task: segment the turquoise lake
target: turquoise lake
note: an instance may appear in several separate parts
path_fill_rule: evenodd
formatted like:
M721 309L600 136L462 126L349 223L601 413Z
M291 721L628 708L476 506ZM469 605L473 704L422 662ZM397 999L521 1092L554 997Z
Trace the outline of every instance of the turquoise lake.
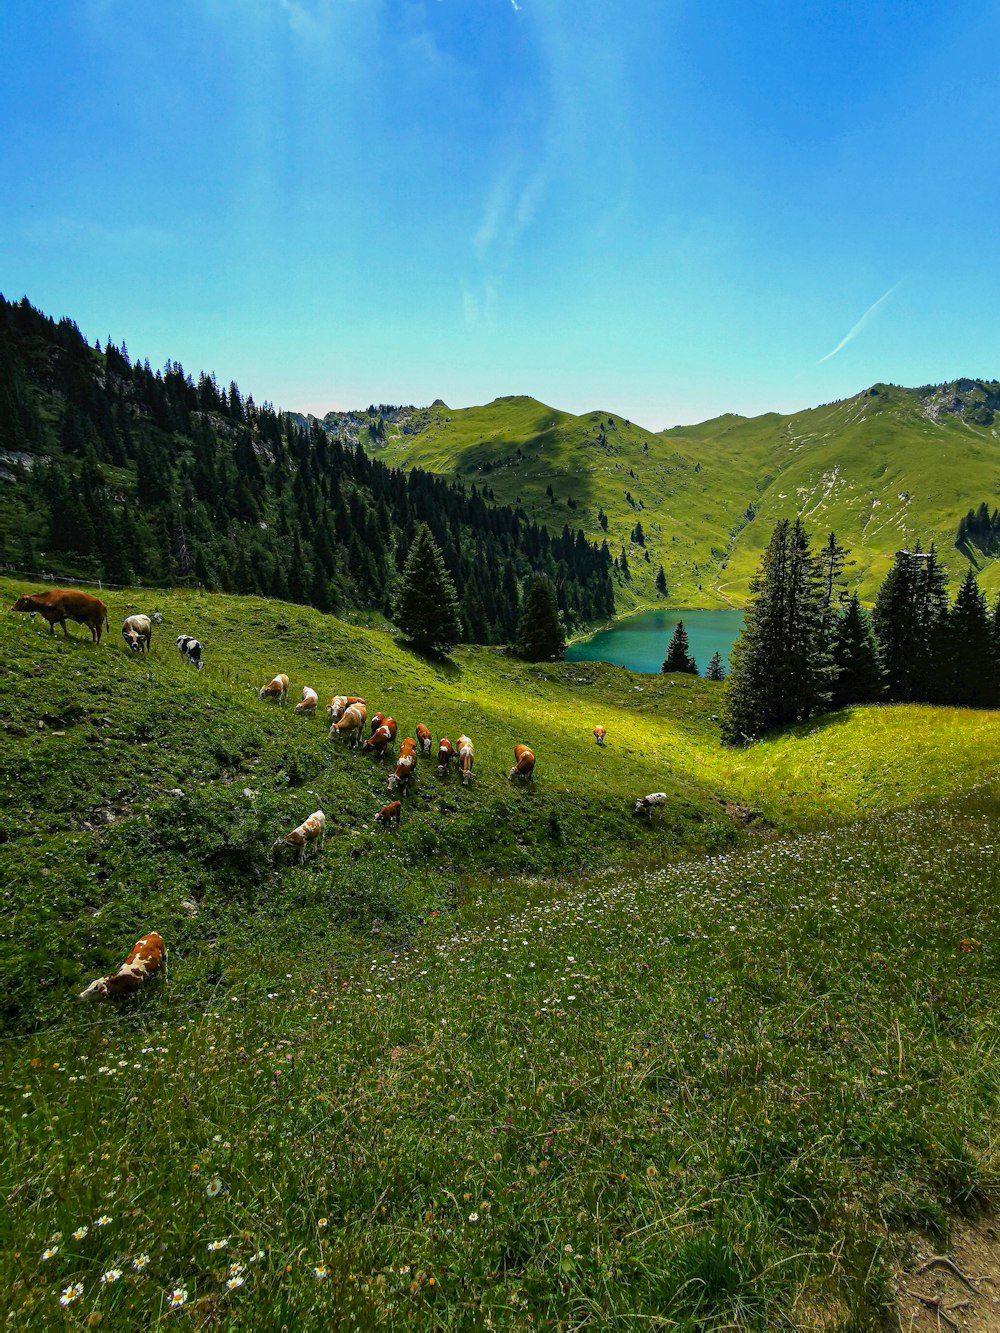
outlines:
M574 643L566 649L566 661L603 661L622 666L637 672L658 673L666 654L667 647L678 620L682 620L688 635L690 652L703 676L712 654L719 651L728 670L729 652L740 633L744 613L739 610L665 610L645 612L630 617L582 642Z

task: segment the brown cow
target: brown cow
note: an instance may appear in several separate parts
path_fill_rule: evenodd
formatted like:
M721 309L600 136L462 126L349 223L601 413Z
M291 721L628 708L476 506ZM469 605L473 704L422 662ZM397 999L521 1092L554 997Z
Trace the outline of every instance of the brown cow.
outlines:
M104 627L109 629L108 608L102 600L85 593L74 590L55 589L50 591L20 596L10 609L14 611L40 614L48 623L53 635L55 624L61 624L65 638L69 637L66 623L68 619L87 625L91 632L92 640L99 644Z
M431 731L423 723L418 723L415 729L415 733L420 751L423 755L429 757L431 753L432 743Z
M436 771L438 776L443 777L447 775L449 764L454 754L454 749L448 737L442 737L439 741L437 756L437 767Z
M508 779L512 780L516 777L518 778L531 779L535 764L535 755L530 748L522 744L517 744L514 749L515 765L508 773Z
M471 739L464 735L458 737L458 752L462 783L466 787L471 782L474 759L474 748Z
M384 758L386 751L391 745L391 735L388 727L383 724L379 726L365 742L361 748L364 755L374 754L380 759Z
M78 997L82 999L95 995L103 996L127 994L138 990L146 979L155 974L166 961L165 945L160 935L153 931L139 939L117 972L94 980Z
M389 775L387 785L390 791L394 790L397 786L401 787L403 795L408 793L409 785L416 766L417 758L415 749L406 749L406 741L400 746L400 752L393 774Z
M602 725L598 725L593 728L593 734L598 746L603 746L606 735L606 728Z
M401 802L397 800L389 803L380 809L374 818L374 822L381 824L385 828L389 828L394 822L398 830L400 824L401 810Z

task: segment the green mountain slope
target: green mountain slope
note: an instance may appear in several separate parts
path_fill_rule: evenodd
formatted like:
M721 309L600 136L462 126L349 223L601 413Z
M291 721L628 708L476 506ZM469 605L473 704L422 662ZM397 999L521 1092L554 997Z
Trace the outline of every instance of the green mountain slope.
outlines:
M556 527L582 528L589 538L607 536L613 555L626 551L632 580L621 592L620 609L657 601L653 581L660 563L665 567L670 601L676 605L741 604L774 520L801 512L819 538L832 528L855 555L852 576L863 595L871 599L897 548L936 541L957 580L971 558L953 547L958 523L971 506L1000 503L1000 385L966 379L937 388L907 389L878 384L849 399L789 415L772 413L749 419L732 415L655 434L614 414L595 412L575 417L525 397L502 398L482 407L453 410L439 403L426 410L395 409L375 427L356 434L368 450L396 467L418 466L487 486L498 501L521 504L530 516ZM1000 563L974 553L986 592L1000 590ZM642 525L645 546L630 540L638 521ZM326 429L339 429L340 415L330 414ZM607 516L606 535L598 522L601 509Z

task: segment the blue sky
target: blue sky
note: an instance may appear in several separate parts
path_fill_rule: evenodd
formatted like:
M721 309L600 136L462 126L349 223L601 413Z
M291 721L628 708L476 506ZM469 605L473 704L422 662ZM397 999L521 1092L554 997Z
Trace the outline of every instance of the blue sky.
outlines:
M174 358L283 407L315 411L380 402L469 404L526 392L567 410L612 409L655 429L731 411L790 410L847 395L879 379L908 384L1000 374L1000 97L996 73L1000 9L995 3L680 3L657 0L176 0L166 5L137 0L5 0L1 7L0 292L75 319L90 339L111 337L157 367Z

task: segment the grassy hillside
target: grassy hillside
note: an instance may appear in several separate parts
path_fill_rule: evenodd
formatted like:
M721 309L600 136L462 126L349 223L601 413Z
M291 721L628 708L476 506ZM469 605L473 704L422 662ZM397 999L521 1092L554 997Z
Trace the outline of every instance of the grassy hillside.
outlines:
M746 751L722 752L713 720L724 686L640 676L596 664L529 667L490 649L465 649L446 665L418 661L383 634L278 602L177 592L155 598L165 617L148 660L127 655L116 630L124 613L154 609L146 596L113 595L111 644L66 643L29 618L0 612L4 743L0 750L0 866L7 918L0 949L7 1042L2 1052L3 1174L9 1185L0 1232L0 1287L19 1326L63 1327L59 1293L83 1284L68 1316L146 1325L167 1317L169 1291L185 1290L187 1326L335 1327L490 1326L667 1316L688 1327L832 1320L864 1328L887 1309L899 1235L910 1225L942 1232L948 1208L985 1199L994 1178L990 1126L998 1073L995 835L997 714L909 708L852 709ZM330 745L324 726L259 703L255 688L279 669L322 693L358 689L412 732L415 721L476 741L476 779L469 790L421 771L398 836L377 834L370 819L386 795L378 766ZM129 1002L80 1006L73 995L152 927L168 940L171 976ZM270 842L319 806L331 821L325 852L301 868L269 861ZM521 790L503 777L518 739L537 750L537 781ZM666 818L647 827L629 815L633 796L666 790ZM185 630L203 639L207 667L199 675L179 662L172 639ZM603 751L589 735L597 720L609 727ZM21 589L0 580L3 607Z
M911 390L879 385L845 401L786 416L772 413L751 420L731 415L655 435L612 414L567 415L528 398L503 398L483 407L458 410L435 406L388 425L384 444L366 438L365 444L391 464L419 466L491 486L498 500L521 503L532 517L599 537L598 509L609 515L608 540L615 555L626 546L634 584L621 596L622 607L656 600L652 582L660 562L665 567L671 603L684 607L741 603L775 519L801 513L820 539L832 528L855 555L853 576L864 597L871 599L896 550L918 540L937 542L957 582L968 561L953 547L959 518L983 500L1000 504L1000 441L989 386L964 381L936 390ZM983 559L982 587L993 594L1000 590L1000 561ZM628 538L640 520L650 558Z

